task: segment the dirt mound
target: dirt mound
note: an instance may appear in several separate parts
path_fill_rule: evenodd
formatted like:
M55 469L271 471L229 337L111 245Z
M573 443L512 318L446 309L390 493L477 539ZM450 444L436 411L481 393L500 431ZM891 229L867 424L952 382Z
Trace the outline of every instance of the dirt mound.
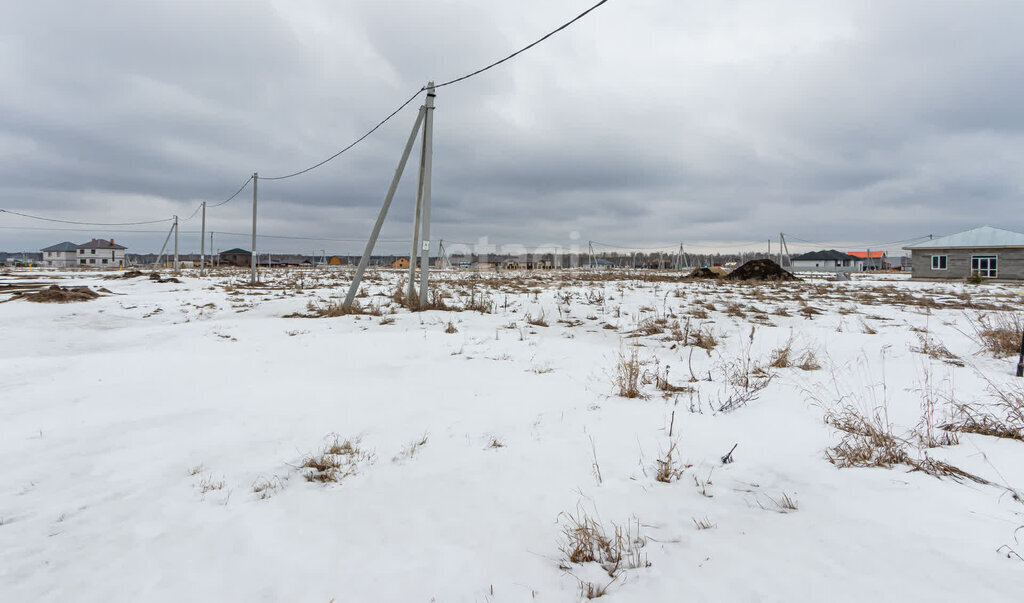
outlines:
M162 278L160 274L156 272L150 274L149 279L157 283L182 283L178 278L172 277Z
M721 276L711 268L703 267L701 268L697 268L684 277L690 279L716 279Z
M130 270L125 272L119 276L113 278L119 278L124 279L135 278L139 277L144 276L144 273L138 270Z
M758 259L747 262L734 270L725 277L726 279L748 281L748 280L763 281L787 281L800 280L791 273L784 269L775 262L769 259Z
M53 285L50 287L39 291L35 293L27 294L23 298L28 301L40 303L65 303L87 301L97 298L99 294L84 286L63 288L57 285Z

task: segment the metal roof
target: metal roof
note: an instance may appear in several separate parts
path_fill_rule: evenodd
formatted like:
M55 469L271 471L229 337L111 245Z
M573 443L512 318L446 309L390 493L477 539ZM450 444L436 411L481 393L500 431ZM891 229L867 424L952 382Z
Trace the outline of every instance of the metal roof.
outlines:
M960 248L988 248L1011 247L1024 247L1024 234L988 226L983 226L977 228L935 239L923 241L903 248L910 250Z
M71 242L66 241L43 249L40 251L46 252L69 251L76 251L77 245Z
M124 250L126 247L116 244L113 239L108 240L104 239L93 239L90 241L76 246L77 249L119 249Z
M808 260L834 260L839 261L852 260L857 259L848 254L832 249L833 250L828 250L809 252L800 255L794 256L791 259L795 261Z

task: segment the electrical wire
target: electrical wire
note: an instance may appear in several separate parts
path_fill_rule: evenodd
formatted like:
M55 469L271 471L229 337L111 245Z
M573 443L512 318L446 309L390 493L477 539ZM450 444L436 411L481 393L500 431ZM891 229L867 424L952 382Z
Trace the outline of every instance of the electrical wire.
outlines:
M281 239L292 240L326 241L337 242L364 242L368 239L348 239L338 238L308 237L258 234L257 238ZM238 236L251 237L251 233L240 233L220 231L211 231L217 235ZM377 243L408 243L412 241L401 239L378 239ZM183 231L183 233L196 234L198 231Z
M80 228L65 228L43 227L13 226L0 226L0 229L13 230L26 230L52 232L90 232L94 229ZM128 229L105 229L104 232L121 233L132 233L161 234L168 232L165 230L150 230Z
M484 67L467 74L442 83L434 86L435 89L451 85L465 80L487 71L523 53L565 29L606 3L609 0L601 0L591 7L574 18L555 29L537 40L507 56Z
M209 208L214 208L219 207L231 201L247 187L249 183L253 180L253 176L249 176L249 178L241 185L237 191L225 200L212 205L206 206Z
M133 222L111 223L100 223L64 220L44 217L21 213L5 209L0 209L0 213L6 213L23 217L44 221L67 224L94 226L119 226L138 225L153 224L171 221L174 218L166 218L157 220Z
M299 171L282 176L264 177L259 177L260 180L269 180L273 181L286 179L301 175L313 170L333 160L354 147L372 134L390 120L420 95L427 87L422 87L396 109L367 132L346 147L320 162L316 164Z
M190 220L196 216L204 204L200 203L189 217L179 220L182 222L186 222Z
M469 73L434 86L435 89L451 85L471 78L510 60L536 46L572 25L610 0L602 0L590 8L533 42L501 59ZM318 163L301 170L281 176L260 177L261 180L269 180L273 181L287 179L301 175L320 167L335 159L366 139L401 111L420 95L427 87L423 86L404 102L367 132L350 144L329 157Z

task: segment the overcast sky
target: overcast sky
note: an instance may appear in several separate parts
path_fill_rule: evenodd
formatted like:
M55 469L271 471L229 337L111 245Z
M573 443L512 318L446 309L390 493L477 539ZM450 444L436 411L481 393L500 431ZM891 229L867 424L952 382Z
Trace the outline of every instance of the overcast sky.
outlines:
M1024 231L1024 2L679 0L611 0L585 19L507 64L438 91L435 116L432 240L586 247L588 240L626 246L721 246L724 250L788 234L794 253L820 247L797 239L853 248L988 225ZM191 215L200 201L223 202L256 170L265 177L286 174L319 162L363 134L429 80L447 81L506 55L590 7L596 0L360 0L145 0L5 2L0 24L0 208L91 223L141 221ZM415 118L420 97L354 150L300 178L260 183L259 230L266 235L366 239ZM168 225L79 229L0 214L0 250L34 250L59 242L115 237L135 252L158 251ZM389 241L410 238L416 160L412 159L382 236ZM250 188L232 202L208 212L208 228L223 234L250 232L252 195ZM359 242L263 239L261 251L358 252ZM198 251L198 216L182 225L182 251ZM215 248L250 247L247 237L216 234ZM381 252L405 251L406 244L379 244Z

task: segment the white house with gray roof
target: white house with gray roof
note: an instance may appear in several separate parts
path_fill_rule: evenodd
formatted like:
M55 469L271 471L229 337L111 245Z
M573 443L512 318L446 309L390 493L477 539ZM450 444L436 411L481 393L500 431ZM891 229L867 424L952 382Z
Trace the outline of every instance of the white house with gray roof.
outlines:
M115 243L113 238L109 240L101 239L92 239L91 241L76 246L76 263L79 267L102 268L124 267L125 263L125 247Z
M71 242L66 241L43 249L41 251L43 255L41 266L60 268L74 266L77 262L76 255L77 245Z
M931 239L903 247L911 252L913 278L940 279L962 279L975 275L985 278L1012 279L1024 279L1024 234L988 226L981 227L939 238Z
M864 260L860 258L833 249L810 252L791 257L793 271L818 271L841 272L858 272L864 270Z

